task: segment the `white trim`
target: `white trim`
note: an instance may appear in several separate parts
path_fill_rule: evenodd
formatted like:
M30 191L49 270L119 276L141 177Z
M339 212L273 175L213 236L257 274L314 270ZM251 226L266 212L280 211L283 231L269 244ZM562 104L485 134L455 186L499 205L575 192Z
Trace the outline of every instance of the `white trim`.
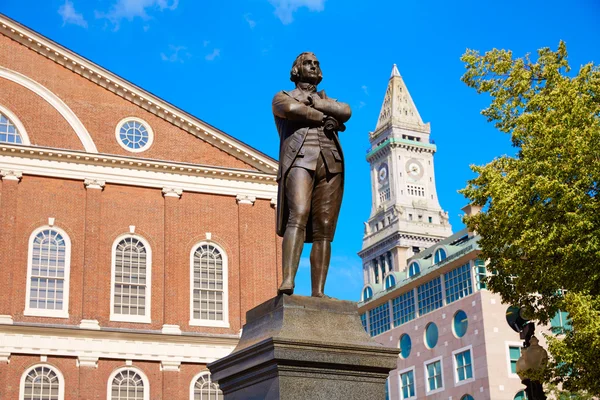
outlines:
M366 284L363 288L361 292L361 301L364 301L362 302L369 300L373 298L374 294L373 288L372 288L371 284ZM371 291L371 296L367 299L364 298L364 292L368 287Z
M30 90L39 96L47 102L61 114L73 129L79 138L85 149L88 153L98 153L97 149L89 133L83 124L72 110L56 95L44 86L30 78L17 72L4 67L0 66L0 78L5 78Z
M0 113L4 114L16 128L21 137L23 145L31 145L30 139L24 126L17 116L8 109L4 107L0 104Z
M110 320L113 321L140 323L151 323L151 298L152 276L151 272L152 268L152 250L148 241L140 235L133 233L126 233L118 236L113 242L111 249L111 280L110 303ZM139 240L145 247L147 253L146 260L146 289L145 306L146 314L142 316L134 315L114 314L114 293L115 283L116 261L116 248L119 242L127 238L133 238Z
M431 321L426 324L423 333L423 343L426 349L431 350L435 348L439 343L439 328L435 322L436 321ZM437 331L437 337L436 342L434 346L430 347L429 346L427 342L427 329L430 325L434 325L436 327Z
M150 149L153 143L154 139L154 133L152 128L149 123L142 119L137 117L130 116L120 120L116 126L115 131L115 137L118 144L124 149L130 152L135 153L140 153L146 151ZM148 134L148 141L146 145L138 149L134 149L129 147L122 142L120 136L120 130L123 124L130 121L137 122L143 125L146 130Z
M254 166L264 172L276 174L278 166L276 161L195 117L177 108L97 65L3 15L0 15L0 34L4 35L79 75L150 112L176 126L232 155L237 158Z
M189 312L190 318L189 325L192 326L220 327L230 328L229 319L228 294L229 290L228 281L228 257L224 249L212 240L203 240L193 245L190 251L190 265L189 263L190 281L189 291L190 297ZM194 317L193 303L194 301L193 295L194 285L194 254L197 248L205 244L215 247L221 253L223 270L223 321L219 321L196 319Z
M416 399L418 398L417 387L416 370L416 366L411 366L411 367L398 371L398 389L399 399L404 400L411 400ZM415 395L410 397L405 398L401 397L403 396L402 385L402 381L401 376L405 373L409 372L412 371L413 373L413 384ZM427 384L427 382L424 383Z
M35 316L59 318L69 318L70 274L71 250L71 243L69 235L61 228L54 226L45 225L34 229L29 238L27 258L27 270L26 293L24 316ZM65 242L65 259L63 291L63 310L53 310L30 308L30 292L31 282L32 262L33 246L35 238L38 234L45 230L50 230L55 231L60 234Z
M44 367L49 369L53 371L57 375L59 383L59 387L58 400L64 400L65 390L65 380L63 375L61 371L56 367L47 363L40 363L32 366L25 370L21 377L20 382L19 396L19 400L24 400L24 392L25 380L28 373L35 369L39 367Z
M520 380L519 376L515 373L512 372L511 366L510 351L510 347L517 347L520 349L524 348L523 347L523 343L522 342L510 341L505 341L506 360L507 362L507 374L509 378L515 378Z
M473 348L471 344L467 346L463 347L453 351L452 354L452 359L454 382L454 386L457 387L475 381L475 358L473 352ZM456 355L465 351L469 351L471 360L471 369L472 377L461 381L458 380L457 366L456 359Z
M107 400L112 400L112 382L118 373L122 371L131 370L138 374L141 378L143 383L144 400L150 400L150 381L142 370L136 367L132 366L126 366L118 368L112 372L108 379L107 386Z
M420 262L416 260L412 260L408 265L407 272L407 278L412 279L413 279L421 275L422 271L422 268ZM411 275L410 273L410 269L412 264L416 264L418 268L419 271L418 272Z
M443 357L440 356L423 362L424 370L424 379L426 394L427 396L441 392L445 389L444 372L443 363ZM429 390L427 365L438 361L440 362L440 368L442 384L440 388L433 390Z
M230 354L238 343L239 337L231 335L199 336L197 334L169 335L158 333L137 333L118 331L100 331L71 328L70 329L45 327L34 325L1 325L0 330L0 354L24 354L38 356L42 354L61 357L97 357L103 359L133 360L158 362L166 359L179 360L183 363L200 364L207 364Z
M276 176L259 172L198 165L110 155L91 155L81 152L0 144L0 171L19 171L24 174L77 180L94 179L114 184L154 188L161 190L165 187L175 187L186 192L203 193L236 196L242 191L262 199L271 199L277 192Z

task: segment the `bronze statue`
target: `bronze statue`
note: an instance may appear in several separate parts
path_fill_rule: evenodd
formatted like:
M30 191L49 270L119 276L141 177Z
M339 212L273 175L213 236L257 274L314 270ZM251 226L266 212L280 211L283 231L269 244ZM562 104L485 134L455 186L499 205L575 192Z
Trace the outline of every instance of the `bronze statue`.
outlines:
M327 97L324 91L317 92L317 85L323 80L319 62L313 53L306 52L299 55L293 63L290 80L296 84L295 90L278 92L275 96L272 105L275 121L280 138L279 169L278 173L277 234L283 237L283 281L277 293L292 295L294 288L294 283L304 243L313 243L310 256L311 270L312 297L325 297L324 288L331 255L331 246L340 209L343 191L344 169L342 152L337 133L345 130L344 123L349 120L351 113L349 105Z

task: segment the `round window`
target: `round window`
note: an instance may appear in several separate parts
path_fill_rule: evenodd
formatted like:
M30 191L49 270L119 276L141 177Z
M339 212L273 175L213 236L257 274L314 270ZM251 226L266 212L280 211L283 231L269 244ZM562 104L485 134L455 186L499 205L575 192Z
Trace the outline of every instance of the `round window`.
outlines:
M462 398L461 396L461 400L474 400L474 399L471 395L467 394L465 394Z
M457 338L463 337L466 333L468 325L468 319L466 314L463 310L459 310L455 315L453 321L453 329L454 333Z
M412 346L411 340L409 335L407 334L403 334L400 338L399 344L401 349L400 356L404 359L408 358L410 354Z
M119 122L116 131L116 137L119 144L128 151L135 152L141 152L147 150L151 145L153 141L153 132L149 125L144 121L138 118L129 117Z
M438 329L435 323L429 323L426 328L425 333L425 341L426 347L430 349L434 348L437 344L438 340Z

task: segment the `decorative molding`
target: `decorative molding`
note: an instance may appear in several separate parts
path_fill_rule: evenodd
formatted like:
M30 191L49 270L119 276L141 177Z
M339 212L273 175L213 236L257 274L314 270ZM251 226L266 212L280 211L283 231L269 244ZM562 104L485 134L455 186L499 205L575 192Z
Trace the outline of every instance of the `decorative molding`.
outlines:
M126 366L133 366L133 360L129 359L128 358L125 362Z
M89 178L85 178L84 181L84 185L86 189L94 189L103 190L105 186L106 182L106 181L98 179Z
M145 159L112 155L91 155L83 152L57 149L11 145L1 143L0 148L0 170L18 170L26 174L79 180L92 179L102 180L108 183L155 188L176 187L188 192L206 193L235 196L241 192L264 199L270 199L277 195L276 175L253 171Z
M80 355L77 359L77 367L98 368L98 365L99 357L92 356Z
M47 357L48 359L47 355L41 355L40 358L40 362L45 363L47 362Z
M236 196L236 200L238 204L243 204L254 205L254 204L256 200L256 196L249 195L243 194L239 194Z
M272 197L274 198L271 198L270 204L272 207L276 207L277 205L277 197Z
M180 370L181 361L177 360L161 360L160 370L163 371L179 372Z
M174 325L164 324L161 331L163 334L174 335L180 335L183 333L182 332L179 325Z
M13 319L11 315L0 315L0 325L13 325L14 323Z
M83 124L72 110L55 94L44 86L28 77L10 69L0 66L0 78L4 78L9 80L28 89L41 97L61 114L77 135L81 142L85 150L89 153L98 153L97 149L89 133Z
M8 109L0 105L0 113L4 114L16 128L21 138L23 145L31 145L29 137L24 126L18 117Z
M101 328L99 324L99 321L96 320L82 319L79 326L80 329L93 330L100 330Z
M1 180L10 180L19 182L22 179L23 173L22 171L9 169L4 169L0 170L0 176Z
M163 187L162 189L162 193L164 197L171 197L179 199L182 196L183 190L179 188L167 187Z
M11 353L7 352L0 352L0 363L4 363L9 364L10 362Z
M0 15L0 33L98 85L195 136L238 158L264 172L277 174L278 162L199 119L175 107L159 98L65 48L5 16Z

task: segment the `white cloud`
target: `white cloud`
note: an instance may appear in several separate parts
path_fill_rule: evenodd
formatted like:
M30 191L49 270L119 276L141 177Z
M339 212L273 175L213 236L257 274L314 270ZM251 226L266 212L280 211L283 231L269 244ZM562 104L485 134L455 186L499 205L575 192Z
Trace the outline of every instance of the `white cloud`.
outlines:
M130 21L136 18L140 18L143 20L148 20L152 17L148 14L149 10L156 9L160 11L169 10L174 10L178 7L179 0L117 0L116 2L107 13L96 11L96 18L106 18L114 24L116 30L118 30L121 20L126 19Z
M170 50L171 50L170 54L161 53L160 56L163 61L174 62L178 62L183 63L187 59L191 57L190 53L185 51L187 47L183 46L179 46L169 45Z
M366 95L368 95L368 87L366 85L362 85L361 88Z
M299 9L299 8L306 7L311 11L319 12L324 10L324 6L325 0L268 0L275 8L275 15L280 19L283 24L290 24L293 20L293 13Z
M80 26L87 29L88 24L81 13L76 12L72 1L66 0L64 4L59 7L58 12L62 18L64 27L67 23Z
M253 29L256 25L256 21L252 19L251 18L251 14L245 14L244 17L245 20L248 24L251 29Z
M220 56L220 49L216 48L215 48L212 53L206 55L205 58L208 61L212 61L216 59L216 58Z
M361 109L366 106L366 103L364 101L360 101L359 103L359 107L357 108Z

